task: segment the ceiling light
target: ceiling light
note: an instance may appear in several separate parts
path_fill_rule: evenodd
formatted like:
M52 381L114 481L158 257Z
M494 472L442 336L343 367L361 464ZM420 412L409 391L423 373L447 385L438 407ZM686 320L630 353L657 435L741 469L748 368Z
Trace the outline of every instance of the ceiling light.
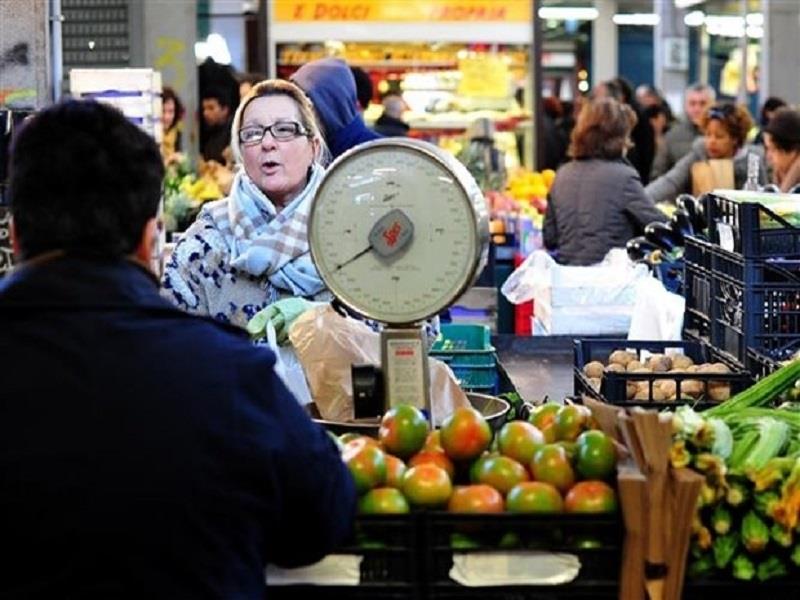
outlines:
M758 26L754 25L750 25L746 27L746 35L750 38L759 39L763 38L764 32L763 27Z
M612 19L615 24L620 25L647 26L657 26L660 22L660 18L658 14L650 13L631 13L627 14L617 14L613 15Z
M706 15L704 21L708 34L713 35L727 37L743 37L745 34L745 20L740 16L716 15Z
M685 25L689 27L699 27L703 25L705 18L704 12L697 10L685 14L684 21Z
M560 21L577 20L590 21L598 18L599 12L596 8L574 7L541 7L538 12L538 16L543 19L562 20Z
M764 24L764 17L762 13L751 13L746 15L746 24L749 26L762 27Z
M701 3L706 0L674 0L675 7L679 9L683 9L691 7Z

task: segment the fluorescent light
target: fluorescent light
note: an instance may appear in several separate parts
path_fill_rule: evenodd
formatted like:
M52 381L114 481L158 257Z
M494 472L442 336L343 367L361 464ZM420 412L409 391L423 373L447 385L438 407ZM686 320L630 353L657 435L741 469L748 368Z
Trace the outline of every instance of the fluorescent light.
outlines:
M750 38L759 39L763 38L764 32L763 27L758 26L754 25L750 25L746 27L746 35Z
M708 33L712 35L727 37L743 37L745 34L745 19L739 16L715 15L706 15L704 22Z
M615 24L620 25L649 26L657 26L660 22L660 18L658 14L650 13L630 13L626 14L617 14L613 15L612 19Z
M541 7L538 12L539 17L543 19L559 20L563 21L572 20L580 20L589 21L597 19L599 15L599 11L595 8L573 7Z
M681 9L685 9L696 5L701 3L706 0L674 0L674 4L676 8Z
M702 11L696 10L685 15L684 20L685 25L689 27L698 27L703 25L705 20L705 15Z
M763 27L764 23L764 17L762 13L751 13L746 15L746 24L749 26L759 27Z

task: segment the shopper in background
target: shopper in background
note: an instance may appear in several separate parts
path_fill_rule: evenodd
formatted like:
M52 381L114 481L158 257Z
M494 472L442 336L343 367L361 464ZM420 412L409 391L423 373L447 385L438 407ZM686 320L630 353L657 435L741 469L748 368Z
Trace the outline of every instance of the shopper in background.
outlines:
M715 102L715 92L713 88L705 84L696 83L687 88L684 95L684 117L672 125L669 131L665 136L664 143L656 153L649 178L654 180L667 172L683 157L691 151L693 142L699 137L703 135L701 126L705 111Z
M350 69L356 85L357 98L359 110L363 113L368 107L372 99L374 91L372 81L368 73L363 69L357 66L351 66Z
M201 144L201 153L205 161L213 160L223 165L229 164L225 151L230 146L231 138L231 122L233 114L232 103L226 92L218 88L212 88L205 91L201 97L202 116L204 124L205 137Z
M621 77L601 83L593 90L593 98L613 98L631 107L636 117L635 124L631 134L632 147L628 150L627 158L640 175L641 181L645 184L649 181L650 173L655 151L655 136L648 120L643 118L641 110L635 98L632 86L627 80Z
M763 130L767 160L772 168L772 181L779 186L782 192L787 192L800 183L800 113L794 109L783 107L776 110Z
M770 122L772 117L778 109L787 106L785 101L776 97L769 97L762 106L760 113L759 124L760 128L752 143L762 145L764 144L764 139L763 132Z
M5 550L0 592L2 598L265 598L264 572L267 561L288 567L315 562L349 536L354 517L355 497L352 480L329 436L307 417L273 371L275 357L269 349L255 348L239 330L180 312L159 296L157 279L149 269L156 236L156 218L164 169L157 144L115 109L101 103L71 101L41 110L20 132L12 149L10 191L19 266L0 283L0 354L3 358L3 398L0 408L0 544Z
M311 201L324 172L326 149L309 100L297 86L284 80L267 80L256 85L242 102L233 120L233 153L237 164L244 166L235 175L230 196L207 204L176 246L163 276L164 295L181 308L194 314L206 315L243 327L255 313L280 299L290 297L327 298L327 292L310 258L306 228Z
M163 160L167 165L181 160L183 126L182 121L185 110L181 101L173 89L168 86L164 86L162 92L162 118L163 136L161 146L161 152Z
M640 234L648 223L655 221L665 221L666 217L645 194L638 173L624 157L631 144L630 135L637 119L632 108L611 98L601 98L586 104L580 114L572 135L569 153L573 160L562 166L558 171L551 190L543 228L544 242L547 248L557 252L556 258L560 263L568 265L590 265L601 261L611 248L625 246L628 240Z
M240 73L237 78L239 85L239 96L240 100L244 99L249 93L253 86L254 86L261 81L268 79L264 74L252 72L250 73Z
M291 80L305 92L311 100L322 128L325 140L333 158L337 157L352 147L364 142L380 138L378 134L367 128L359 111L354 77L350 69L344 61L334 58L326 58L307 63L294 73Z
M382 99L383 111L380 117L376 120L373 128L375 132L383 136L392 137L400 137L407 136L410 128L408 124L403 121L402 116L407 108L406 104L402 97L396 94L388 94Z
M660 93L652 85L646 84L642 84L637 87L635 91L635 98L641 108L646 109L653 106L658 106L662 104L663 100Z
M713 106L706 111L700 122L704 137L695 141L690 152L678 161L669 172L649 184L646 188L648 195L656 202L673 202L680 193L690 193L696 196L716 188L732 188L741 189L747 179L748 153L755 152L761 155L760 150L744 145L753 120L744 106L727 103L720 103ZM763 181L764 177L762 172L759 180Z
M552 96L543 99L542 129L544 141L544 154L540 168L555 170L565 161L569 137L559 125L564 117L564 109L559 99Z
M643 110L643 118L648 120L654 133L656 152L665 144L665 136L669 128L669 116L663 104L653 104Z

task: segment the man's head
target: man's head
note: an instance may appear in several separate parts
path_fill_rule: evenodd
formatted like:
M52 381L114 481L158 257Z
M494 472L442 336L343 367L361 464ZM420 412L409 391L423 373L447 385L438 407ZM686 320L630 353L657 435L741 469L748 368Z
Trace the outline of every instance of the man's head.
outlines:
M344 61L334 58L326 58L306 63L292 75L291 81L301 88L311 100L323 130L323 134L329 146L333 146L333 138L343 129L349 125L359 116L355 81L351 70Z
M686 117L696 126L700 127L706 110L714 103L716 96L714 89L710 85L699 83L695 83L687 88L684 98L684 109Z
M215 89L210 89L203 93L202 98L202 114L205 124L212 127L217 126L224 125L229 122L231 115L231 103L227 96L223 91Z
M147 237L155 232L155 219L160 200L164 169L159 150L153 139L132 123L115 108L92 101L68 101L44 109L26 122L13 142L10 159L9 192L14 223L16 251L21 259L28 259L52 250L110 258L139 254L143 247L149 252Z
M652 85L646 84L640 84L635 91L635 97L640 106L644 108L648 108L654 106L658 106L662 104L662 99L660 94Z

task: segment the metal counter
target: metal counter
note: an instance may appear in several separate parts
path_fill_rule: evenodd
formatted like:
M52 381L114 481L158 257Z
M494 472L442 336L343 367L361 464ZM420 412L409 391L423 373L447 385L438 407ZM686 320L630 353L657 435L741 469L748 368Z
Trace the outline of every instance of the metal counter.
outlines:
M545 396L558 402L573 394L573 336L517 336L510 334L498 334L491 337L497 351L498 359L507 372L512 382L525 400L535 403L541 402Z

